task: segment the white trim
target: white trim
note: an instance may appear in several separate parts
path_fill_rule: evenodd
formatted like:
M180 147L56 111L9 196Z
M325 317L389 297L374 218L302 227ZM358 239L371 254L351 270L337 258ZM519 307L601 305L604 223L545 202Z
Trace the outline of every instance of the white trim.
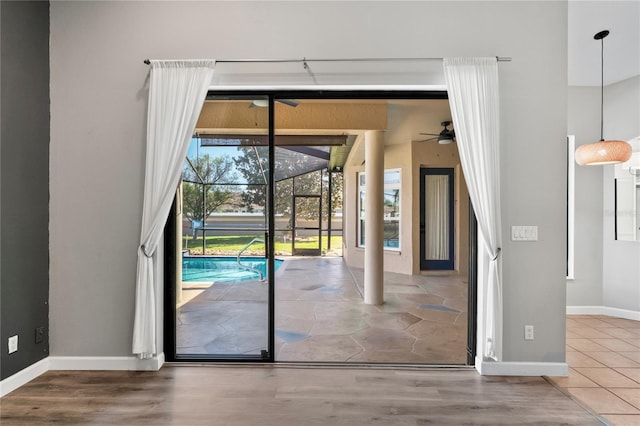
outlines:
M267 84L263 85L213 85L208 88L212 91L307 91L447 91L447 86L442 84L438 85L272 85Z
M603 315L626 319L634 320L636 321L640 321L640 311L635 311L617 308L609 307L603 307Z
M556 376L567 377L569 373L569 365L565 362L506 362L486 361L476 356L475 368L481 375L494 376Z
M575 152L575 136L570 134L567 138L568 149L567 181L568 189L567 196L567 266L567 280L573 280L575 276L574 274L575 236Z
M162 367L165 362L165 357L164 352L150 359L141 360L134 356L126 357L91 357L87 356L73 357L62 357L50 356L31 365L1 381L0 382L0 397L3 397L11 392L50 370L93 370L97 371L114 370L157 371Z
M49 358L45 358L6 378L0 382L0 397L3 397L18 388L26 384L49 370Z
M640 321L640 311L635 311L617 308L602 306L567 306L566 311L567 315L604 315L631 320Z
M363 209L361 205L362 200L360 196L361 192L366 192L366 177L365 178L365 185L361 185L361 176L367 176L364 171L356 172L357 186L358 191L357 194L356 212L357 210L357 235L356 248L364 250L365 248L365 244L361 244L362 238L362 224L365 220L360 215ZM383 246L383 253L387 254L387 252L400 255L402 250L402 241L400 236L402 235L402 212L398 217L390 218L383 218L384 221L398 223L398 247ZM397 189L400 193L400 200L402 197L402 168L398 167L393 167L395 168L384 169L384 176L389 172L393 172L397 171L399 174L399 182L386 184L383 181L383 192L388 189L392 190ZM401 209L400 204L397 208Z
M111 357L95 356L96 357L88 356L63 356L59 357L53 356L49 357L50 361L50 370L94 370L98 371L113 370L153 371L157 371L161 368L165 361L164 353L162 353L150 359L140 359L134 356Z
M566 315L603 315L603 306L566 306Z

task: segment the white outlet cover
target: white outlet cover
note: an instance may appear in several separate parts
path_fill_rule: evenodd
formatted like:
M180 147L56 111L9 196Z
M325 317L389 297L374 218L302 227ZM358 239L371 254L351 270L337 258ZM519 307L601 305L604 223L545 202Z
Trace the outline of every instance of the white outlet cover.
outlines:
M530 325L526 325L528 326L525 326L525 340L534 340L534 326Z

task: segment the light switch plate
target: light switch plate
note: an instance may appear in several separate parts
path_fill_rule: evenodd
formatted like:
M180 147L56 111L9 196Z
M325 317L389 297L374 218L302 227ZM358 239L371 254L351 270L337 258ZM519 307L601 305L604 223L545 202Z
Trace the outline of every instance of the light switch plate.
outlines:
M511 241L538 241L538 226L511 226Z
M18 350L18 335L15 335L8 338L8 354L12 354Z

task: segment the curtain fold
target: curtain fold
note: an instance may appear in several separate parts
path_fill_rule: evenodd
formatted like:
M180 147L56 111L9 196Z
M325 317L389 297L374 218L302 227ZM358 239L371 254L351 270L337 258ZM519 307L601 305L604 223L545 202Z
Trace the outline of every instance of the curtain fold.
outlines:
M190 140L213 76L215 60L191 61L154 61L150 63L150 77L148 106L146 160L141 237L138 250L135 311L132 352L142 359L150 358L158 353L156 341L157 327L156 308L157 300L156 295L155 256L179 181Z
M470 198L477 217L479 232L489 266L483 269L478 288L480 314L478 323L479 331L479 352L485 359L502 360L502 294L501 271L501 222L500 211L499 90L497 58L445 58L443 63L450 104L461 161L462 168L469 191Z

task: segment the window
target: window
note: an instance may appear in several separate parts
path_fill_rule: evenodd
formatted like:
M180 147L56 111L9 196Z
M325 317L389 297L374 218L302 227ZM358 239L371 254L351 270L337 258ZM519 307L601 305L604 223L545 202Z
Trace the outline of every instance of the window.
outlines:
M400 250L400 199L401 173L400 169L391 169L384 172L384 187L383 191L384 205L384 231L383 248L390 250ZM358 247L365 247L365 172L360 172L358 175Z

